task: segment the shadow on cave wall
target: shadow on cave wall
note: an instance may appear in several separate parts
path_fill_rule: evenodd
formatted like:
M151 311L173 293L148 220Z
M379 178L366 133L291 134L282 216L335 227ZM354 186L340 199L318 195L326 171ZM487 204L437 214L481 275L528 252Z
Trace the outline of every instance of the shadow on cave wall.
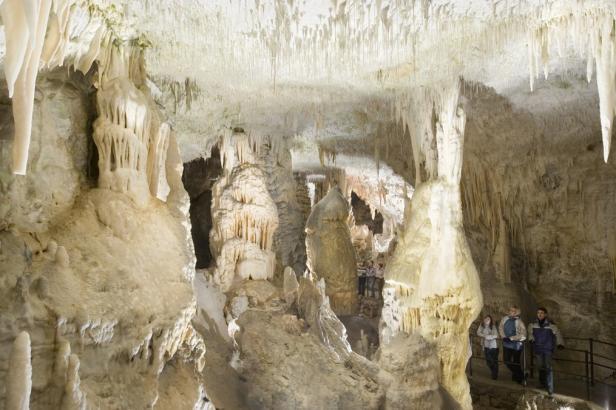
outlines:
M211 209L212 193L212 187L222 173L222 169L218 147L213 147L209 159L199 158L184 164L184 169L182 177L182 181L187 192L190 198L190 218L192 227L191 232L195 249L196 261L196 269L208 268L212 259L209 243L209 235L212 225Z

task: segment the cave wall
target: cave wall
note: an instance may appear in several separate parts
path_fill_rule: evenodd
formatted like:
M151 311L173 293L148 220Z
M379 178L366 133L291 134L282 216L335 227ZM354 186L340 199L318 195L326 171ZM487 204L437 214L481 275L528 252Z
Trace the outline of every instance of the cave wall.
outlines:
M521 305L525 321L533 320L537 306L545 306L565 336L614 340L616 328L612 319L616 313L616 299L614 271L616 206L616 166L613 161L603 163L600 125L592 111L597 103L597 94L579 78L555 78L548 88L526 96L527 106L520 106L488 89L467 95L470 99L462 183L465 229L480 274L485 303L484 312L499 318L505 313L508 305L515 303ZM547 92L560 97L560 106L540 112L530 111L539 100L545 101ZM588 348L584 342L569 341L569 347ZM579 93L577 99L566 98L572 87Z
M50 222L69 210L83 187L95 182L88 179L87 174L89 158L96 151L91 136L91 124L96 114L94 91L91 87L87 78L77 73L67 74L61 70L55 70L39 80L35 102L33 127L27 178L16 178L10 175L10 162L14 127L10 101L4 82L0 82L0 114L2 118L0 129L0 153L3 159L1 164L0 185L2 192L2 200L0 204L0 229L10 228L30 232L43 232L49 229Z

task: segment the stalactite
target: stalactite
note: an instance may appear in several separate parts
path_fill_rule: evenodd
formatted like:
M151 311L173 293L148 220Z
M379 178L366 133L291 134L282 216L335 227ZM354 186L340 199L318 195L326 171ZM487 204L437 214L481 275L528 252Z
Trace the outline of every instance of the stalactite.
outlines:
M52 6L52 11L50 15L49 25L41 60L44 66L51 67L59 66L63 65L69 37L69 24L74 10L73 5L75 0L54 0Z
M600 106L600 115L602 131L602 136L604 152L604 161L607 162L609 156L613 123L614 117L616 117L616 29L615 25L616 19L605 18L600 23L600 27L594 41L595 51L597 84L599 92Z
M91 67L94 62L99 56L100 50L101 52L101 47L104 42L107 44L110 42L104 40L104 36L110 36L110 33L106 33L102 26L97 31L89 47L88 51L84 54L77 56L75 60L75 68L85 74Z
M336 161L336 155L337 155L336 151L323 146L324 145L320 145L319 144L318 149L319 160L322 167L325 167L329 165L334 165Z
M166 160L166 155L168 148L171 129L168 123L162 123L157 132L152 132L151 139L149 143L147 166L147 173L150 189L150 193L155 197L159 196L160 192L159 191L161 183L166 180L166 178L162 178L160 174L164 175L164 168Z
M529 74L531 92L534 88L534 79L538 77L539 64L543 65L544 77L548 77L548 70L550 43L553 37L558 44L565 45L570 44L576 50L580 57L587 59L587 78L589 82L592 76L592 59L596 61L596 74L600 105L600 118L602 130L604 161L608 161L613 123L616 111L616 17L608 12L601 14L590 13L586 14L573 14L542 23L537 27L529 29L528 36Z
M13 100L13 115L15 122L15 132L13 146L13 173L24 176L26 172L32 125L35 86L51 5L51 0L34 1L6 0L2 5L2 15L6 29L7 43L9 48L5 60L5 71L9 85L9 94Z
M164 170L171 129L167 123L160 123L158 116L152 109L148 97L135 85L143 81L142 66L143 62L141 51L121 45L114 47L114 52L108 53L100 79L99 90L97 94L97 108L99 116L94 123L94 140L99 152L99 187L129 194L139 203L145 203L151 195L164 200L169 190Z

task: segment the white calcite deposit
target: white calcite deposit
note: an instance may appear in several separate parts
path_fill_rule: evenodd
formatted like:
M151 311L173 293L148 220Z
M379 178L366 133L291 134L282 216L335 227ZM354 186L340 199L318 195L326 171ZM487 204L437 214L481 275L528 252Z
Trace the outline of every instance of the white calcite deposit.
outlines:
M252 141L249 136L242 134L233 134L225 137L221 143L221 155L224 173L213 189L212 212L213 228L210 235L210 246L216 259L216 267L213 278L223 291L228 291L235 279L240 281L245 279L264 280L273 278L275 265L275 254L272 249L274 234L278 226L278 215L276 206L268 192L264 173L257 162L257 143Z
M463 229L460 184L464 138L465 113L458 103L458 84L438 92L436 101L440 103L439 121L436 125L435 141L438 154L437 166L438 175L417 186L407 214L408 222L385 274L386 282L384 291L385 305L383 309L381 336L385 345L400 332L411 334L417 332L428 340L436 343L441 366L441 383L464 409L472 408L465 370L468 357L468 328L482 307L482 296L478 276Z
M473 405L465 370L469 357L468 333L481 313L499 317L511 303L520 305L527 321L537 306L546 306L565 335L616 340L616 287L616 169L610 156L616 111L616 3L612 0L497 1L469 0L313 0L0 0L0 409L165 409L262 408L471 409ZM357 262L385 262L384 298L357 296ZM362 323L366 328L347 331L337 314ZM356 316L364 305L372 307L379 321ZM539 406L545 401L521 397L518 405ZM596 380L610 380L610 372L596 367ZM349 213L352 197L361 202L363 211ZM352 351L357 344L370 360Z

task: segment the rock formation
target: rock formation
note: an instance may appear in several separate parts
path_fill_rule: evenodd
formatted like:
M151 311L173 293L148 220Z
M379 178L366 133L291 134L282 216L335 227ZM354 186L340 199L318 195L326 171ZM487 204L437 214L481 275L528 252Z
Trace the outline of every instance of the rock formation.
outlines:
M262 1L224 0L0 0L0 409L142 409L285 408L450 409L506 405L510 408L591 407L562 396L549 400L499 380L495 389L473 377L471 397L465 369L471 351L479 347L467 339L480 313L500 317L511 303L521 305L526 322L544 305L565 336L568 349L555 353L556 371L577 372L575 363L589 347L588 337L613 342L616 338L616 166L610 156L616 111L616 3L612 0L495 1L471 0ZM387 266L384 294L358 307L356 262L376 258ZM613 370L594 361L595 384L613 384ZM593 344L596 359L616 357L613 345ZM614 408L613 397L598 397L596 386L591 400ZM556 392L569 388L557 378Z
M338 188L334 186L325 197L314 206L306 224L306 235L307 265L310 272L317 278L323 278L327 286L327 292L333 311L340 315L354 314L357 310L357 285L356 258L347 221L349 214L349 205Z
M159 396L158 379L167 372L167 363L180 352L197 373L203 366L203 341L190 324L196 306L191 284L194 273L194 254L188 238L187 197L181 184L181 165L177 144L168 126L160 122L159 115L140 77L134 73L142 62L138 49L130 52L118 47L109 68L98 67L102 80L96 93L98 111L88 103L92 90L88 85L94 77L56 70L38 79L37 85L42 97L34 102L34 114L45 121L35 121L30 146L41 152L30 157L29 173L18 180L7 171L5 150L0 174L2 197L10 200L2 203L1 226L2 316L0 354L3 363L12 363L1 375L0 401L6 400L8 408L142 408L154 406ZM97 114L93 135L88 139L88 122ZM87 173L93 157L99 159L93 173ZM89 185L97 174L98 189Z
M382 315L382 339L385 344L389 343L392 337L402 332L411 334L417 332L437 345L441 368L441 381L450 394L466 409L472 408L468 385L465 374L466 363L469 357L468 329L482 307L482 296L479 284L479 278L464 234L459 182L460 184L465 116L463 109L458 106L458 91L456 86L442 91L445 96L435 135L438 152L438 176L416 187L407 215L409 219L405 231L399 239L398 245L386 272L386 283L384 291L385 303Z
M234 281L247 279L264 280L273 278L275 266L275 254L272 250L274 234L278 226L278 215L276 206L268 192L263 171L257 164L257 147L246 134L234 134L222 140L221 153L224 173L213 188L212 216L213 224L210 240L212 252L216 259L216 267L213 278L223 291L229 290Z

